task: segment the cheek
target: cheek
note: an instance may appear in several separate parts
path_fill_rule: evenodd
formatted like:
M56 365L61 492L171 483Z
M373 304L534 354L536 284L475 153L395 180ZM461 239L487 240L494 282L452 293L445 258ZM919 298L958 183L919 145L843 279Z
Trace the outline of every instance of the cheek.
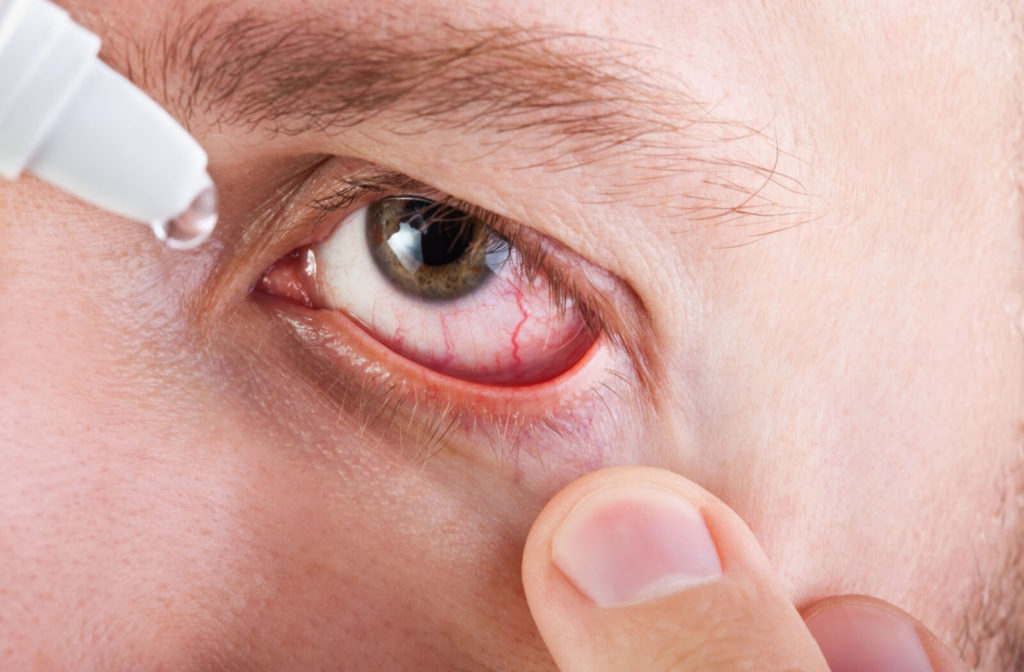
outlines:
M475 641L493 643L487 650L500 650L509 632L520 632L516 645L530 651L528 612L518 596L516 571L520 541L505 538L511 525L495 513L496 503L509 501L513 489L495 480L480 480L455 467L443 456L425 461L400 458L397 447L371 436L337 431L336 424L310 422L305 413L328 408L315 402L278 417L292 426L304 420L305 436L298 442L287 427L265 426L254 416L247 430L239 426L237 438L246 438L244 460L251 465L229 489L242 514L235 522L240 534L236 546L202 562L236 562L232 575L206 593L208 614L198 613L202 640L221 657L245 650L251 658L238 662L239 669L334 669L339 659L356 669L490 669L492 665L466 658ZM437 632L472 633L461 645ZM496 609L504 615L500 624L491 617ZM310 460L294 459L304 453L312 454ZM540 507L531 500L523 509Z
M3 446L11 480L2 479L0 528L6 529L13 553L0 554L0 593L7 604L19 604L20 629L0 635L0 648L14 640L25 654L36 650L51 658L55 669L147 667L157 660L169 669L187 669L202 636L192 623L210 624L211 606L235 598L243 545L235 479L225 472L227 454L210 440L210 432L220 434L212 417L202 433L189 431L193 418L175 413L175 427L165 418L173 405L155 395L151 401L161 409L160 418L125 408L128 404L97 385L97 403L55 399L42 437L26 433L14 437L15 445ZM204 399L211 416L218 407L214 399Z

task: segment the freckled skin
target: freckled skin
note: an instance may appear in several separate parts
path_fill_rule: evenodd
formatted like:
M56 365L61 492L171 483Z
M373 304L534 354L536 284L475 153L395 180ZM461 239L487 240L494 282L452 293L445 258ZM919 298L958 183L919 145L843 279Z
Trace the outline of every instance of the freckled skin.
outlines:
M586 472L610 464L645 464L677 470L721 499L747 522L797 606L837 593L867 593L906 609L985 672L1014 669L982 633L1018 633L1012 558L1021 558L1019 484L1024 355L1018 320L1024 310L1018 179L1020 55L1010 6L986 0L938 0L928 3L714 3L671 0L447 3L431 0L377 3L242 0L218 5L226 21L251 10L303 17L351 36L390 26L401 33L512 24L599 37L597 43L561 38L553 46L581 55L633 47L620 64L651 75L658 91L679 84L697 103L659 107L664 125L581 166L576 145L514 133L455 132L443 122L408 128L410 114L384 115L346 132L270 133L221 119L199 99L188 127L207 149L222 202L222 222L213 242L191 254L159 249L149 232L88 208L29 177L0 188L0 670L480 670L550 672L555 668L525 605L519 571L523 541L536 515L556 490ZM253 244L258 206L279 196L299 160L331 153L378 162L538 230L623 281L651 320L643 338L652 388L642 395L627 364L610 357L578 372L593 379L528 409L426 378L384 434L375 418L393 413L397 354L345 340L324 356L309 343L329 339L298 317L289 322L249 292L268 268L308 240ZM509 308L481 324L453 309L441 323L404 311L381 340L410 357L414 346L472 354L496 369L526 355L548 330L546 293L499 289L487 301ZM156 69L168 42L167 23L205 7L201 0L71 0L63 6L104 38L104 58ZM176 77L147 91L167 106L188 99L188 83ZM302 297L286 260L265 290ZM534 106L570 126L591 109L547 107ZM398 299L381 294L371 320L383 328ZM735 123L701 126L700 115L711 112ZM640 161L628 153L646 141L657 150ZM444 415L455 402L489 411Z

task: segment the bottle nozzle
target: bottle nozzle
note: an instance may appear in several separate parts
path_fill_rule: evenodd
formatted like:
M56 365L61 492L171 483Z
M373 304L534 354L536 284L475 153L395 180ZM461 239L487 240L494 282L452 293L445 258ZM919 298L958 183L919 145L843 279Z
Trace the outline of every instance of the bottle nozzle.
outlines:
M0 176L14 180L24 169L93 205L139 222L150 224L159 239L180 250L197 246L209 236L217 221L217 197L206 169L207 157L201 146L166 111L125 78L97 59L100 39L72 21L66 11L45 0L0 0Z
M191 249L203 243L215 228L218 217L218 206L216 189L211 181L190 204L184 212L168 220L157 220L152 223L152 228L158 239L174 249Z

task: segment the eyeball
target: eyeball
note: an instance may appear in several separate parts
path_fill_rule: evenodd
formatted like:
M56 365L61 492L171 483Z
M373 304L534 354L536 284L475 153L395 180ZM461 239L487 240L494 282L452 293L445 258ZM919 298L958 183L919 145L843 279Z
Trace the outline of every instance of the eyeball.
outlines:
M481 384L515 386L539 384L565 373L590 351L598 338L572 300L552 291L552 284L543 272L527 272L520 251L480 219L457 209L420 196L394 196L379 199L349 214L327 239L296 255L291 271L303 277L311 307L342 312L397 354L441 374ZM283 265L277 265L264 277L264 287L281 281L272 274L285 272Z

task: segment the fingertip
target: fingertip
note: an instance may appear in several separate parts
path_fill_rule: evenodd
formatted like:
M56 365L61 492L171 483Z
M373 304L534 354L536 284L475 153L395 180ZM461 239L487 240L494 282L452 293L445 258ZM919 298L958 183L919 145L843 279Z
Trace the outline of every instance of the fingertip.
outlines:
M552 540L552 562L580 592L601 607L639 604L698 585L719 579L722 573L719 557L700 512L686 499L674 491L653 486L643 487L631 484L606 485L585 495L572 509L560 525Z
M741 581L745 577L766 578L771 572L768 561L752 533L736 513L704 489L679 474L659 468L640 466L607 467L581 477L556 494L538 515L525 543L522 571L528 594L543 592L547 602L552 594L565 595L550 588L560 576L574 586L578 597L602 606L624 605L657 597L678 588L706 583L727 573ZM634 569L614 585L593 573L611 568L618 560L619 569ZM603 568L597 559L608 560ZM647 552L640 552L645 543Z
M632 669L676 669L672 661L686 659L701 669L724 664L757 661L776 669L824 670L824 661L794 607L780 587L752 533L735 512L694 483L673 472L647 467L614 467L589 474L570 484L553 498L534 522L524 552L522 574L527 601L541 634L560 669L566 672Z
M832 672L850 672L866 670L881 672L961 672L966 668L957 658L935 635L916 619L893 605L873 597L860 595L832 596L814 604L801 612L806 624L826 659Z
M752 570L763 572L768 570L767 561L756 540L740 517L723 503L698 485L679 474L664 469L641 466L618 466L604 468L585 475L574 481L554 496L537 517L528 537L526 545L526 555L551 550L551 542L570 514L595 492L612 488L661 493L679 498L681 507L690 507L701 517L720 556L723 571L736 565L753 564Z

